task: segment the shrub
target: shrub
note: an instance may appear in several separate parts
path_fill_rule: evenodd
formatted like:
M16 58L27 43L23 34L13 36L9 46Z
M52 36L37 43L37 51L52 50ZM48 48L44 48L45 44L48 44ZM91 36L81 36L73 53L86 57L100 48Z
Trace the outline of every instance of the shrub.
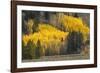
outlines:
M28 59L32 59L32 55L30 54L31 50L31 48L30 50L27 46L26 47L24 42L22 42L22 43L22 57L23 61L25 58L25 60Z
M37 58L37 55L35 54L37 49L37 46L36 45L31 42L33 41L29 41L26 47L24 44L22 47L22 55L23 59L33 59Z

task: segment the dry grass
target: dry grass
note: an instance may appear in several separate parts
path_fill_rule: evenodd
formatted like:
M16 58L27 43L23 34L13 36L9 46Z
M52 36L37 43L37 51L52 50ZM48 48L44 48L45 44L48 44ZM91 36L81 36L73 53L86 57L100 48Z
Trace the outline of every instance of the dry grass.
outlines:
M88 53L86 52L88 51L84 51L84 54L82 51L82 54L74 54L66 55L62 55L48 56L44 56L39 59L25 60L22 61L24 62L34 62L47 61L57 61L70 60L80 60L89 59L90 58ZM86 53L86 54L85 55L85 53Z

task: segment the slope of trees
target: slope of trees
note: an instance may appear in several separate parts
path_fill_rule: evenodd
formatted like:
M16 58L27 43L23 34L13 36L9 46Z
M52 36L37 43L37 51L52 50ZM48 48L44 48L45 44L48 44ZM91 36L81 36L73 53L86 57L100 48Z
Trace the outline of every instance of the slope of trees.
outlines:
M84 44L82 43L86 43L89 38L89 27L84 23L83 22L81 18L77 17L69 16L65 14L59 15L61 16L54 14L52 15L59 16L59 18L52 20L58 22L54 24L49 23L52 21L48 20L48 23L43 22L35 23L36 22L36 18L32 18L28 19L27 23L26 21L23 27L27 30L23 31L22 40L22 55L23 59L36 59L41 57L44 56L60 55L73 54L81 53L82 49L82 47L80 47ZM49 17L48 19L50 19Z

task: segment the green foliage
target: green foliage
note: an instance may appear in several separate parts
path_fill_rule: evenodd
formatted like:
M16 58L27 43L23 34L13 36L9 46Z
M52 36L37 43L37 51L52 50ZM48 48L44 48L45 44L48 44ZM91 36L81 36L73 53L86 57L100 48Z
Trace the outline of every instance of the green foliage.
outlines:
M35 58L40 58L41 54L42 50L41 52L41 45L39 40L38 40L36 49L35 50Z
M44 52L42 48L41 47L40 41L38 39L37 45L33 44L32 41L29 41L26 47L24 44L23 42L22 44L22 56L23 58L21 59L37 59L44 55Z
M30 53L31 52L31 48L30 50L27 46L26 47L23 41L22 44L22 57L23 61L25 59L32 59L32 57Z

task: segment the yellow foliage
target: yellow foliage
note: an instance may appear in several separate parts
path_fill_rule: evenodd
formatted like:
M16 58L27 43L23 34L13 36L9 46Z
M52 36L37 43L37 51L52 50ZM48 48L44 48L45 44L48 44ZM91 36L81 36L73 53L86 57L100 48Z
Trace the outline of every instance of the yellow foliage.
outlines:
M83 35L84 40L86 40L89 34L89 27L86 26L86 24L84 24L81 18L77 18L72 16L63 15L63 17L60 21L65 28L67 32L68 30L68 32L71 31L69 32L73 31L77 32L81 32Z
M27 23L26 24L27 33L31 34L33 32L32 28L33 28L34 23L33 19L29 19Z
M37 44L37 41L40 40L42 46L47 47L51 44L52 46L52 44L56 44L59 43L57 44L61 43L62 38L64 40L68 34L68 32L64 32L57 29L57 28L50 26L52 25L44 24L39 24L39 29L38 27L39 31L32 34L27 35L23 35L23 41L25 44L26 46L29 40L30 41L31 41L35 44Z
M62 43L62 39L65 40L66 36L67 38L68 33L73 31L77 32L81 32L83 36L84 40L87 40L87 38L89 34L89 27L86 26L83 22L81 18L76 18L72 16L70 16L64 15L63 18L62 18L59 20L64 27L65 27L66 31L66 32L60 30L53 26L49 24L37 24L39 25L38 28L38 32L36 32L32 34L27 35L23 35L23 37L22 38L25 45L26 46L29 41L31 41L35 44L37 44L38 39L40 41L42 46L46 48L47 47L51 45L55 45L60 46L57 44L61 44ZM29 24L33 24L31 20Z

